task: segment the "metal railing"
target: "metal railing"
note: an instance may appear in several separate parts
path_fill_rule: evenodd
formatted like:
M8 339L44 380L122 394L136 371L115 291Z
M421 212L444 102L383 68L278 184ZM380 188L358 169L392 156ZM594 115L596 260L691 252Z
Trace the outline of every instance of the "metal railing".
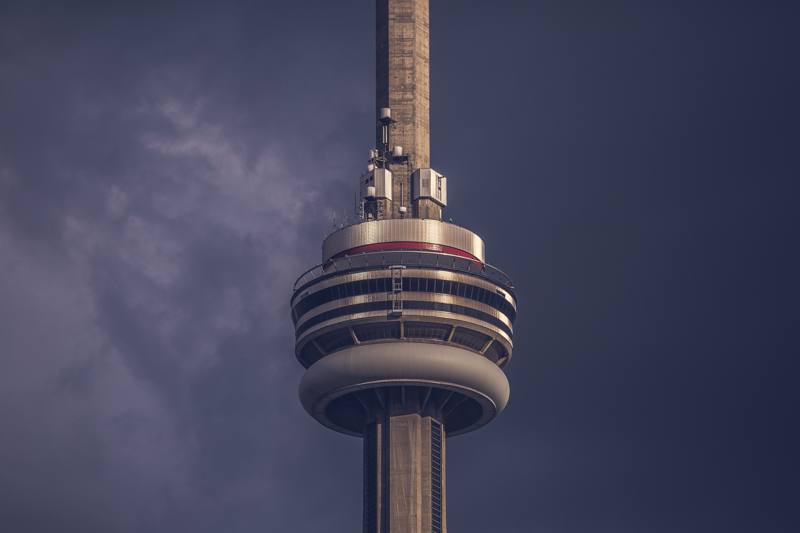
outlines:
M331 260L326 263L315 266L305 272L295 281L294 286L295 291L312 281L325 276L357 270L368 270L398 266L441 269L471 274L485 278L509 290L513 290L513 284L511 280L504 272L497 268L480 261L450 254L424 251L385 251L383 252L372 252L340 257Z

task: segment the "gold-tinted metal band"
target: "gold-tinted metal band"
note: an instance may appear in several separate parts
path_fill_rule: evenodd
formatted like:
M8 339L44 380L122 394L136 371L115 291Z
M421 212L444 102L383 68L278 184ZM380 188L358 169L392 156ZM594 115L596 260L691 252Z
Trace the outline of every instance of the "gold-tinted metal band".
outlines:
M485 253L483 240L476 234L465 228L450 223L432 219L407 218L403 219L386 219L363 222L342 228L329 235L323 243L323 262L344 251L371 244L394 242L412 242L427 243L457 248L485 262Z
M513 332L513 325L510 319L502 312L491 306L471 299L448 294L405 291L401 293L403 301L425 301L459 305L483 312L503 322ZM392 300L394 296L393 293L380 292L344 298L325 303L315 307L300 317L295 328L300 327L311 318L331 310L351 305ZM340 320L346 320L349 315L341 315Z
M499 294L516 309L516 300L512 295L497 285L477 276L444 270L411 268L404 268L402 277L409 277L446 280L472 285ZM341 284L368 279L390 278L392 276L391 267L385 269L371 270L344 274L325 279L312 285L302 292L293 296L291 302L292 308L301 299L329 287Z

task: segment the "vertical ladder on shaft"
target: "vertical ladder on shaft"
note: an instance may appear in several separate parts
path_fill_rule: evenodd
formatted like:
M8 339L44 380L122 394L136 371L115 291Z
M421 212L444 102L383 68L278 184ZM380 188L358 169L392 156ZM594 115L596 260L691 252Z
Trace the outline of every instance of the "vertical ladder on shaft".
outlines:
M392 291L391 296L392 305L390 314L394 316L398 316L402 314L403 309L402 290L402 274L405 267L401 266L391 266L391 287Z

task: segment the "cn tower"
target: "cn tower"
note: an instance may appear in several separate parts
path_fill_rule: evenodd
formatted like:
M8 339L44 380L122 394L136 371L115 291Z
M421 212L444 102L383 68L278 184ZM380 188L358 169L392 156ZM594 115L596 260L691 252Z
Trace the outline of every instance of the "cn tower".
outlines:
M450 180L430 166L429 0L376 0L376 145L370 151L365 173L358 178L360 194L356 222L335 231L322 242L322 263L303 274L295 283L291 304L296 340L295 355L306 370L300 384L300 399L307 412L327 428L363 439L363 533L446 533L446 438L468 433L490 422L505 408L511 391L504 370L512 354L512 336L517 304L511 279L486 262L484 241L470 230L442 220Z

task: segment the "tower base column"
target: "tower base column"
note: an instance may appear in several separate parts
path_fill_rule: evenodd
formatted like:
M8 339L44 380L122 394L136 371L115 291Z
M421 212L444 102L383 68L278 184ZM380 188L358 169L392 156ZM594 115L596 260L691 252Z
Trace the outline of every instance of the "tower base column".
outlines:
M364 440L364 533L446 533L444 486L445 456L443 427L435 418L417 413L378 416L366 429Z

